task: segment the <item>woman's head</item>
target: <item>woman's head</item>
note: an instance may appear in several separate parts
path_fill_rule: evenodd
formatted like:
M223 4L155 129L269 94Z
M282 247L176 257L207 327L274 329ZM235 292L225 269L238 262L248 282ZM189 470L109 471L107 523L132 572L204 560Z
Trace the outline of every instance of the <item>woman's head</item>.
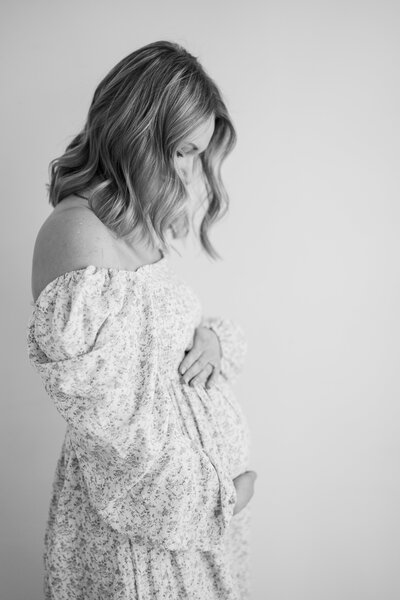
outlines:
M54 207L68 195L90 189L89 205L98 217L119 237L127 236L153 243L159 240L162 246L166 246L166 232L170 228L175 236L186 235L189 230L189 202L193 182L203 189L206 208L199 230L202 245L211 256L218 256L208 238L208 227L226 212L228 199L221 177L221 163L234 146L236 139L235 131L218 88L196 59L179 45L161 40L138 49L119 62L100 83L95 91L84 128L70 143L63 156L52 161L50 168L49 200Z

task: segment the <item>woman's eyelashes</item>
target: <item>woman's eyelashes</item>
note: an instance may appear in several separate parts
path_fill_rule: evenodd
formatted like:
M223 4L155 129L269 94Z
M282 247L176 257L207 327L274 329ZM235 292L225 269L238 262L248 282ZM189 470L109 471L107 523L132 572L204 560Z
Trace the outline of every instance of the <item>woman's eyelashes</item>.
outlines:
M200 157L204 155L205 151L199 152L194 150L186 152L190 157L191 155L196 156L196 155ZM186 153L183 151L177 151L177 157L182 158L184 157Z

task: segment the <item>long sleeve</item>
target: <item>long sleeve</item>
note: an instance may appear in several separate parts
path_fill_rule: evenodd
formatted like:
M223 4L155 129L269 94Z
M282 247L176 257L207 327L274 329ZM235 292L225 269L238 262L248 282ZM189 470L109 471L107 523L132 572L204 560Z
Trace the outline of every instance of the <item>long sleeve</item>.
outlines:
M28 330L29 358L43 380L46 391L68 425L70 436L88 492L91 504L108 525L139 543L162 546L170 550L179 550L191 547L207 550L220 542L232 517L237 493L231 478L218 467L206 453L183 432L166 384L159 376L157 334L154 323L152 297L144 282L133 273L126 286L127 272L90 266L83 269L69 272L50 283L36 301Z
M216 334L219 339L222 353L221 358L221 375L232 383L237 380L238 375L242 372L244 365L247 352L247 343L244 330L240 324L231 319L219 317L202 317L201 325L212 329Z

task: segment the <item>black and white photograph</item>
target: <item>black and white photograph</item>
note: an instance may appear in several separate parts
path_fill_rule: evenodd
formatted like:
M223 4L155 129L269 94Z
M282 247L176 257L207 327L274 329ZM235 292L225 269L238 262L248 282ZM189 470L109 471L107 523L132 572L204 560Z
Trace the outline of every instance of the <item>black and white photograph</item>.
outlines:
M3 199L2 358L0 599L9 600L400 600L400 502L400 265L400 4L392 0L188 1L3 0L0 4L1 82L1 160Z

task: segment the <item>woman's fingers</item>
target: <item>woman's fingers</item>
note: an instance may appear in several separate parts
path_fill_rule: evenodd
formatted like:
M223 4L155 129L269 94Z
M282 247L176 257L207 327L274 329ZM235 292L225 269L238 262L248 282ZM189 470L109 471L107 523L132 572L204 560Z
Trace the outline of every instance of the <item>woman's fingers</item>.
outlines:
M207 389L209 387L207 383L213 371L213 366L212 364L208 362L205 366L200 373L191 380L190 384L194 385L195 384L199 384L206 385Z
M206 384L207 389L211 387L218 377L220 368L220 351L218 338L214 332L209 328L200 326L196 330L190 345L185 350L186 354L179 366L178 370L182 378L182 382L192 385L196 383Z
M202 351L193 347L187 352L179 367L179 371L181 375L184 375L187 370L201 357L202 353Z
M200 383L204 384L209 377L211 373L213 368L211 364L206 361L205 357L201 356L185 373L182 377L183 381L192 385Z
M207 389L211 388L216 382L218 378L219 372L219 370L215 367L212 364L211 367L211 373L209 377L208 378L206 385Z
M182 377L185 383L188 383L202 371L206 364L206 361L202 353L198 358L194 360L190 366L186 370L183 374Z

